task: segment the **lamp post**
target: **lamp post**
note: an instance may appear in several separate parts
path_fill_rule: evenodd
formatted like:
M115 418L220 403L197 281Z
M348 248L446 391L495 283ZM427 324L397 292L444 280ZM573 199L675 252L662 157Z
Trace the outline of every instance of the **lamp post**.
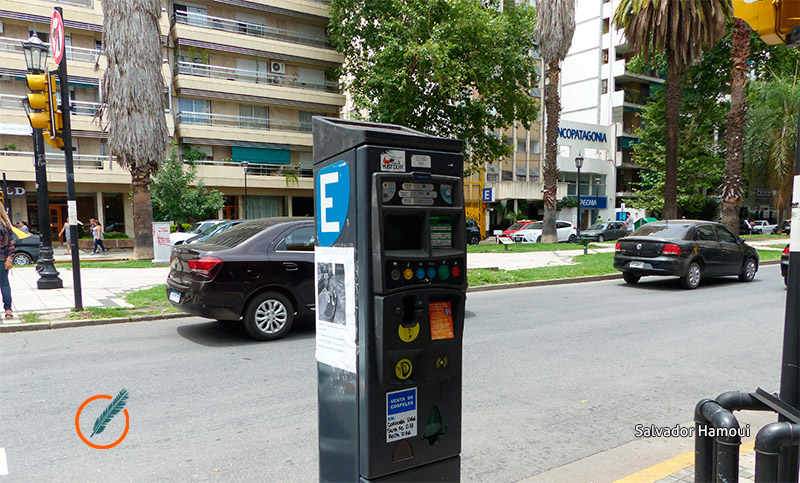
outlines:
M248 162L244 160L241 164L242 168L243 166L244 174L244 219L248 219L247 207L248 195L247 181L248 167Z
M581 217L581 205L580 182L580 174L584 159L582 155L578 153L578 155L575 159L575 165L577 169L577 190L578 210L577 219L578 225L577 229L579 237L582 228Z
M40 274L37 284L37 289L48 289L63 288L63 283L54 265L54 258L52 246L52 238L49 220L49 197L47 183L46 163L43 130L32 128L33 134L34 160L37 190L37 216L39 228L40 248L40 255L37 261L36 271ZM45 71L48 48L38 37L34 36L22 43L26 63L27 71L32 74L40 74ZM23 99L23 106L27 114L31 114L32 110L27 99Z

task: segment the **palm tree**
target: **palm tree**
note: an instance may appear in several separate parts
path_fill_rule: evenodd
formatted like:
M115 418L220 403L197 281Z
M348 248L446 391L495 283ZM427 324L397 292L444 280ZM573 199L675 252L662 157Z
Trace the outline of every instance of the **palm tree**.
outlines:
M779 220L784 219L784 213L792 198L792 194L798 123L797 113L800 108L800 85L796 84L796 75L781 77L776 76L772 80L752 82L748 99L749 107L745 126L744 159L750 172L756 175L766 173L765 180L776 193L773 204L779 211Z
M665 53L667 67L667 77L665 87L665 192L663 216L668 219L677 217L677 178L680 88L680 81L682 70L701 57L704 48L716 44L726 33L726 22L733 12L730 0L621 0L612 19L616 27L625 31L625 35L637 55L649 58L651 53Z
M544 187L543 194L545 208L542 238L543 243L557 243L555 217L557 202L557 150L558 128L560 117L560 98L559 94L560 64L566 56L570 48L575 28L575 0L542 0L537 3L536 22L534 33L543 61L547 66L546 70L547 80L545 87L545 111L546 115L545 142L545 160L543 168Z
M108 65L104 74L102 96L105 104L104 113L107 119L108 141L111 152L121 166L130 171L132 180L135 243L134 258L153 258L152 233L152 208L149 187L151 181L167 151L169 136L164 113L164 82L161 69L163 56L159 20L161 13L161 2L152 0L104 0L102 4L104 17L104 37L103 42Z
M747 79L747 62L750 51L750 30L745 21L735 17L732 35L731 58L733 64L731 74L731 103L727 122L726 139L725 174L722 182L721 193L723 199L722 222L735 233L739 231L739 206L743 191L742 175L743 161L742 153L743 145L743 135L745 120L745 94Z

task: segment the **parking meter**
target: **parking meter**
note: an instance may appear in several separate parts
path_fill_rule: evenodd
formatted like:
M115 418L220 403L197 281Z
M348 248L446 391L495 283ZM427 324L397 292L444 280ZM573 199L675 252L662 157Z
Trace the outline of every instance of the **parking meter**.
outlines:
M464 209L462 141L431 136L400 126L315 117L313 121L317 246L315 250L319 432L320 481L457 481L460 477L462 365L462 344L466 282L466 233Z

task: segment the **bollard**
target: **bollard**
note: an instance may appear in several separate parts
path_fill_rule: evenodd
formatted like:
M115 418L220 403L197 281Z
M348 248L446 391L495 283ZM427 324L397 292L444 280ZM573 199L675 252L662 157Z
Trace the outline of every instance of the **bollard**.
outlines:
M755 441L756 463L756 474L755 479L756 483L769 483L781 481L789 481L791 477L787 478L787 475L779 474L779 464L781 449L787 446L797 446L800 442L800 425L783 421L769 424L763 427L758 433Z

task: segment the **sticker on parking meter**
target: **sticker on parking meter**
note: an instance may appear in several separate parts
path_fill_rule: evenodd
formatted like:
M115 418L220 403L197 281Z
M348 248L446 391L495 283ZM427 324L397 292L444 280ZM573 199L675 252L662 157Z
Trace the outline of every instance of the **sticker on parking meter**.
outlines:
M406 155L405 151L399 150L387 150L380 155L380 170L386 172L406 172Z
M315 191L316 195L317 231L317 238L320 246L332 246L338 238L344 226L347 216L349 206L350 192L349 167L344 160L322 168L317 174Z
M417 436L417 388L413 388L387 393L387 398L386 443Z
M450 339L454 338L453 320L452 315L451 303L449 301L445 302L431 302L429 305L429 312L431 331L431 340Z

